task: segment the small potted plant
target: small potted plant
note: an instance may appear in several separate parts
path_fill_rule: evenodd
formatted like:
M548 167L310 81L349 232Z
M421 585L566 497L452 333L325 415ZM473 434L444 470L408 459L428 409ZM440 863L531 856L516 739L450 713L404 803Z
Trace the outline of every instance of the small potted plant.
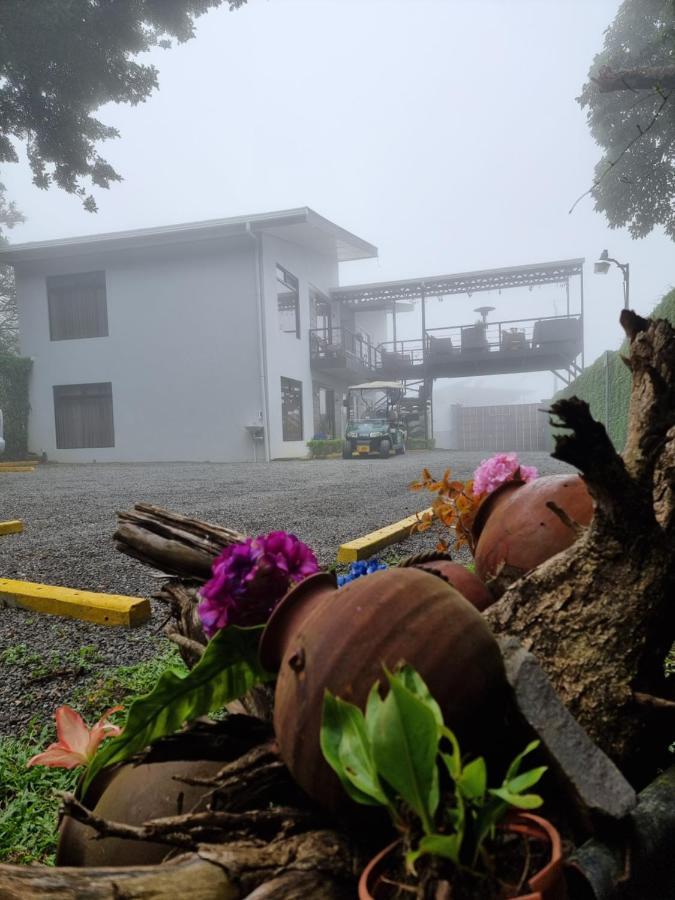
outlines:
M485 760L480 757L464 763L455 734L446 727L439 707L419 674L407 665L392 673L385 670L389 691L383 700L378 682L372 687L364 714L359 708L326 692L321 733L322 752L350 797L358 803L386 808L400 837L378 854L364 870L359 885L359 900L389 900L393 898L450 896L459 900L525 900L563 900L565 895L560 836L550 822L526 812L542 805L541 797L528 791L540 780L547 767L521 771L523 759L539 745L534 740L512 761L500 786L489 789Z

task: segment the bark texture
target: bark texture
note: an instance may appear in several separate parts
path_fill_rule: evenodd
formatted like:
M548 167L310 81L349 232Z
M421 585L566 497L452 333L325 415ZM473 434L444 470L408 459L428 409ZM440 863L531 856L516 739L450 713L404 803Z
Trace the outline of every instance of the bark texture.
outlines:
M575 397L553 404L552 412L571 433L557 438L554 457L578 467L596 504L594 519L573 545L509 587L499 602L485 613L494 631L518 637L537 657L563 701L600 747L628 773L639 780L638 765L649 775L649 763L675 734L675 717L670 706L652 700L668 699L663 662L675 639L675 332L667 320L648 321L627 310L620 319L629 340L630 354L626 362L633 374L627 443L622 456L616 453L602 425L593 420L587 404Z

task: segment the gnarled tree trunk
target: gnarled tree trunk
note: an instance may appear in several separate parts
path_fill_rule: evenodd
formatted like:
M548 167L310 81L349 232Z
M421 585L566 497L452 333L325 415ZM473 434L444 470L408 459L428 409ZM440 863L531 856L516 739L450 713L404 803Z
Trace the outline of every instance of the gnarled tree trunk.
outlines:
M513 584L486 614L494 632L515 635L536 655L563 701L596 742L629 774L652 775L647 761L664 749L675 731L675 706L666 694L664 660L675 639L675 330L666 320L648 321L627 310L620 318L629 340L632 383L627 444L621 457L615 451L602 425L593 420L586 403L574 397L554 404L551 411L572 433L557 438L554 457L578 467L596 504L594 520L573 545Z

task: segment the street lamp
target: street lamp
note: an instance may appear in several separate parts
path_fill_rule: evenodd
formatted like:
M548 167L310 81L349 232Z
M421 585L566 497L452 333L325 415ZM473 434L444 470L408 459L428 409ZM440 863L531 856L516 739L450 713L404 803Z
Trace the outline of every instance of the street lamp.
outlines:
M629 263L622 264L613 258L610 258L606 249L600 254L600 259L594 263L594 274L607 274L610 267L610 263L614 264L622 271L623 279L624 309L628 309L629 305Z

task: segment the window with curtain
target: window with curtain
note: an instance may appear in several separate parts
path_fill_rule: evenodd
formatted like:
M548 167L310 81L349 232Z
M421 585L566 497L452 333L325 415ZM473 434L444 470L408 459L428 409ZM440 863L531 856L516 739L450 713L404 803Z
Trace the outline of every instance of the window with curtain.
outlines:
M276 265L276 273L277 301L280 331L300 337L299 283L297 278L278 264Z
M103 271L46 277L50 335L51 341L108 336L107 304L105 275Z
M110 382L53 386L56 435L56 445L58 449L95 448L114 447L114 430L112 396L112 386Z
M282 406L282 435L284 441L303 441L302 389L302 382L282 377L281 382Z

